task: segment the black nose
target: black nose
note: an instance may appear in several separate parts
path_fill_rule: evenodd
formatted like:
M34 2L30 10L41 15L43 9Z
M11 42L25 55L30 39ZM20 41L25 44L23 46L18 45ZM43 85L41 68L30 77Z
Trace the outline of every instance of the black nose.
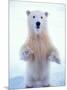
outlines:
M40 22L39 21L35 23L37 24L35 25L40 26Z

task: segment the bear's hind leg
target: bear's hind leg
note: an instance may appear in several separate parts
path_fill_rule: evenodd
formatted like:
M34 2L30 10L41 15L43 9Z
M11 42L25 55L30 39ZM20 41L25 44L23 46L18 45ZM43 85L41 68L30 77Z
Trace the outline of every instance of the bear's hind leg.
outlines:
M32 77L28 77L26 81L26 88L33 88L34 87L34 83L32 79Z
M42 80L42 87L50 87L49 80L50 79L46 78Z

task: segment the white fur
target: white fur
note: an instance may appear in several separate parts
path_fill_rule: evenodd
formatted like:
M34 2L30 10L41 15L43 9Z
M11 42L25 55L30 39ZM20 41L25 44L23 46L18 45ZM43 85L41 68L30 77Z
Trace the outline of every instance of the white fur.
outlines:
M57 57L58 58L56 53L53 52L49 57L48 60L44 60L46 59L44 57L42 61L42 59L40 60L35 59L37 60L29 60L28 56L32 53L31 52L33 53L34 52L30 50L32 49L27 48L25 50L24 48L22 52L21 50L21 58L27 61L27 66L26 81L26 86L32 87L31 86L35 87L48 86L49 82L49 72L50 66L49 68L50 64L49 66L49 61L55 59ZM31 32L36 34L42 32L42 30L47 30L47 16L45 16L45 13L38 11L31 11L33 12L28 11L27 14L28 12L28 18L29 32ZM36 28L36 24L35 24L38 20L41 24L40 28L37 30ZM59 59L57 60L58 59L54 60L58 63L59 63ZM41 19L41 17L42 15L43 19ZM35 18L32 17L35 16ZM25 52L28 51L28 53ZM55 58L52 57L55 56Z
M32 11L32 13L31 11L29 16L28 14L28 24L30 32L32 32L36 34L40 33L43 29L44 31L47 26L47 16L45 16L45 12L36 11ZM36 29L36 23L38 20L41 24L39 29ZM41 15L43 18L41 20ZM35 16L35 18L32 17Z
M28 61L28 64L27 64L27 77L26 78L27 80L26 80L26 85L28 85L28 86L33 86L33 87L47 86L49 84L49 65L44 62L44 60L42 60L42 62L41 61L39 62L38 60L37 61L31 62ZM41 64L39 65L39 63ZM40 66L41 65L41 66Z

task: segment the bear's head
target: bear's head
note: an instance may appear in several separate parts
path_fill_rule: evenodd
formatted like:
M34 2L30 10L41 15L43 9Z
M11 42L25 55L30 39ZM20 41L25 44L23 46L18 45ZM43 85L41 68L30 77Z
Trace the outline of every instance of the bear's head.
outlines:
M30 32L34 33L35 34L39 34L43 31L46 30L47 24L47 22L48 12L34 11L29 12L31 11L27 11L28 20L28 24Z

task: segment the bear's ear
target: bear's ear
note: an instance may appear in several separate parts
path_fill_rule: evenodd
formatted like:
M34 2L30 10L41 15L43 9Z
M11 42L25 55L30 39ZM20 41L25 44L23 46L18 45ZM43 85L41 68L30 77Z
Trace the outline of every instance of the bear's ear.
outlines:
M26 12L29 17L30 12L28 9Z
M48 17L48 12L45 12L45 16Z

